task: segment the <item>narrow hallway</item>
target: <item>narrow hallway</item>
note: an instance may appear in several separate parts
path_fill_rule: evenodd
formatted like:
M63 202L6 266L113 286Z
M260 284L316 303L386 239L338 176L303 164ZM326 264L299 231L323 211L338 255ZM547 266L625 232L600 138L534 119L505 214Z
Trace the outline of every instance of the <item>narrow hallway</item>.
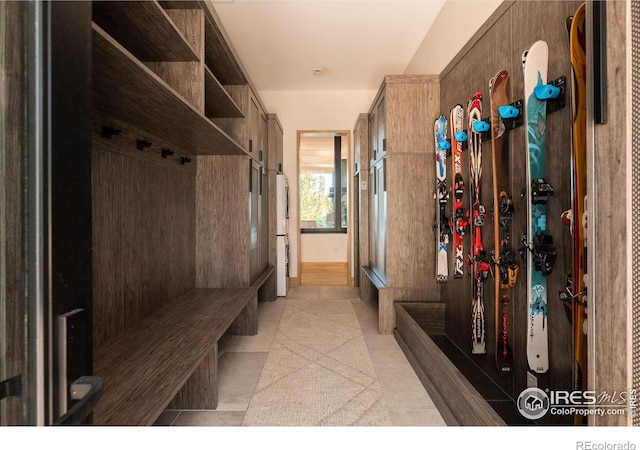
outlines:
M297 287L291 289L286 298L279 298L276 302L259 304L258 335L253 337L234 336L219 361L219 408L214 411L166 410L155 425L213 426L444 426L444 422L396 342L393 336L377 334L377 313L374 305L360 301L357 288L333 287Z

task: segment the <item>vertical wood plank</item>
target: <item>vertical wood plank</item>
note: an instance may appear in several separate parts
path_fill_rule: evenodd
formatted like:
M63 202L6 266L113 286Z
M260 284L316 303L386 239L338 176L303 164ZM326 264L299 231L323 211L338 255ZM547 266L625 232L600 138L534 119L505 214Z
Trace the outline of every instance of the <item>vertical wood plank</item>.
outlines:
M595 322L588 330L594 332L592 352L588 355L594 359L590 373L594 375L594 379L589 381L589 388L602 392L626 391L631 387L629 346L625 344L631 340L628 314L632 297L628 290L629 282L627 274L630 246L627 219L631 212L627 207L628 196L632 193L627 189L621 189L628 177L627 153L632 151L627 142L631 113L628 109L628 87L631 83L627 76L627 32L627 2L606 2L607 62L607 102L608 120L606 125L595 125L592 147L598 182L587 192L590 199L588 214L589 226L589 289L588 319ZM599 426L632 425L630 414L618 416L591 417L590 424ZM589 55L590 46L588 42L587 49Z
M123 157L111 153L94 150L93 157L93 243L94 247L93 252L94 263L93 274L94 291L93 296L93 308L94 346L99 347L110 337L124 330L123 280L122 261L122 195ZM98 146L94 143L94 149Z
M3 328L0 358L3 362L3 370L0 376L8 378L21 373L24 361L24 328L23 323L26 305L24 303L25 262L23 255L23 199L21 195L24 175L22 150L26 145L23 138L24 117L22 104L26 88L24 84L24 40L21 31L23 5L18 2L1 2L0 7L0 16L4 15L4 27L0 36L4 48L0 52L2 71L0 75L0 97L3 107L0 111L0 125L3 131L0 135L0 244L0 294L4 315L1 319ZM0 426L13 425L25 425L24 421L23 400L18 397L10 397L0 401Z
M198 157L198 164L196 180L197 213L196 226L196 245L197 287L244 287L250 285L249 248L249 211L248 207L249 171L249 158L232 156Z

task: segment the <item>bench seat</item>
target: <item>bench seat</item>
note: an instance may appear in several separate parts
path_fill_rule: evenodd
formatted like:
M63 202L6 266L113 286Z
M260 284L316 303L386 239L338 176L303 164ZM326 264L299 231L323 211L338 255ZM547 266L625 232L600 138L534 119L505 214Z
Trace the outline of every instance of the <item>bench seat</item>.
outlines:
M99 348L94 353L94 373L104 379L104 392L94 411L93 420L94 425L152 425L169 404L177 409L216 409L218 404L217 380L218 341L231 326L234 334L253 335L257 334L257 298L260 287L273 271L271 266L248 288L201 288L191 290Z

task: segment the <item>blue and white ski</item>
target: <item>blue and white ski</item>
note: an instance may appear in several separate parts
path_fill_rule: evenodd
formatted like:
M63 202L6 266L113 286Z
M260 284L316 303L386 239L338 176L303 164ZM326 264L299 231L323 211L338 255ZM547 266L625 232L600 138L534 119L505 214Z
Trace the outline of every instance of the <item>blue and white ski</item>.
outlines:
M547 301L548 295L546 277L552 270L556 255L552 238L547 232L547 201L553 193L553 189L546 180L546 100L557 96L556 87L547 84L548 56L548 47L545 41L537 41L523 55L523 63L525 94L525 110L527 154L527 233L522 240L527 250L527 297L528 301L527 356L528 365L531 370L538 373L546 373L549 367L548 344L548 312Z

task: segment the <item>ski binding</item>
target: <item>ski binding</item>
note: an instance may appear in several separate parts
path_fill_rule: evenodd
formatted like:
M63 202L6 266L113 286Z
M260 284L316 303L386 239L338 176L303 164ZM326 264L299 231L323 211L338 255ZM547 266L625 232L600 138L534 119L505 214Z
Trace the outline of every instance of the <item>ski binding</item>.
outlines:
M531 192L533 205L546 205L549 199L549 197L553 195L554 189L545 179L539 178L532 180Z

